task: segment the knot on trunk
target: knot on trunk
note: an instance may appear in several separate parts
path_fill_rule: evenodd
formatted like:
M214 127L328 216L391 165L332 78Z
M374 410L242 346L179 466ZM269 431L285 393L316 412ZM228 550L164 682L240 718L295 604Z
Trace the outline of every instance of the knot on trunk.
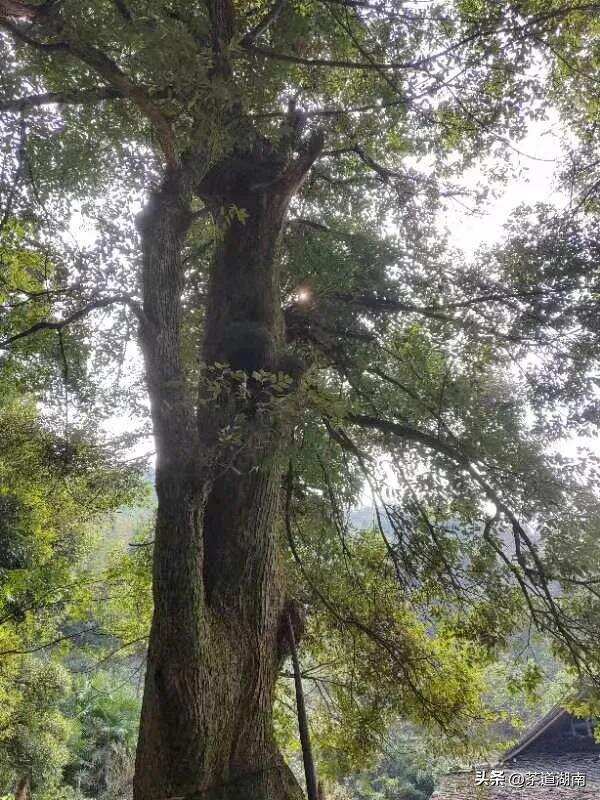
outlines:
M272 370L275 363L275 345L273 337L265 325L249 321L231 322L225 330L222 347L224 359L234 370L240 370L250 374L255 371L264 370Z

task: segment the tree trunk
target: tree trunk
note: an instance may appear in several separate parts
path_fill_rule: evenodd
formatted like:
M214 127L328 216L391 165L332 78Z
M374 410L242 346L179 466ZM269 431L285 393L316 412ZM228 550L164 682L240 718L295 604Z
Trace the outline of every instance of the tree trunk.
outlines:
M206 800L300 800L302 791L277 750L271 725L276 680L285 652L287 614L274 530L281 484L280 453L286 426L258 409L262 388L252 377L253 370L277 371L282 354L283 330L276 250L290 195L300 181L298 162L284 180L272 181L281 163L260 162L256 152L232 159L204 177L197 191L211 208L222 233L210 275L203 347L205 363L226 362L247 374L247 397L225 396L214 402L199 402L196 420L184 381L179 352L180 298L183 282L181 251L190 216L187 210L186 178L171 176L153 198L139 221L144 255L144 309L147 318L142 336L157 449L157 512L154 564L154 615L151 630L134 790L135 800L199 799ZM235 421L241 425L239 442L225 444L219 432Z
M30 776L23 776L19 781L16 788L15 793L15 800L31 800L30 780Z

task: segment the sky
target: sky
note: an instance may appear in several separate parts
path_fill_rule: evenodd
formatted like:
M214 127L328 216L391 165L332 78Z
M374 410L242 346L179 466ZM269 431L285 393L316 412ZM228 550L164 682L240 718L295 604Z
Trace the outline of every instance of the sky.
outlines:
M496 188L496 195L491 198L473 214L468 212L463 205L449 200L445 222L449 230L451 243L470 256L474 255L478 247L501 240L504 224L515 209L522 204L532 204L542 201L562 205L566 202L565 194L559 190L555 176L560 160L562 148L561 142L555 131L559 128L556 120L550 120L532 123L526 138L513 145L511 163L514 177L505 184ZM474 187L481 182L486 183L486 175L477 167L468 173L466 183Z
M512 166L516 176L507 183L474 214L468 213L465 208L455 203L450 203L444 222L449 231L451 244L462 250L468 258L476 258L477 248L501 241L503 237L503 227L513 211L523 204L532 205L538 202L550 203L558 207L564 207L570 200L559 186L556 174L560 164L564 145L556 131L561 130L558 118L532 124L528 134L522 141L515 144L512 153ZM600 457L600 436L594 437L573 437L562 440L553 449L573 458L580 447L589 448ZM466 181L474 186L480 181L485 181L485 177L480 170L472 170Z

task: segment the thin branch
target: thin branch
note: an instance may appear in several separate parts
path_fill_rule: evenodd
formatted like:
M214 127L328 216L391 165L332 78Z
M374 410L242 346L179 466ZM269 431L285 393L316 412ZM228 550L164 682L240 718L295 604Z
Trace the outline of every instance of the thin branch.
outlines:
M354 42L365 60L359 62L348 60L337 60L316 58L312 59L278 52L268 48L259 47L252 45L246 49L251 52L277 60L311 66L365 70L373 70L379 72L394 70L405 70L409 69L423 71L439 60L455 52L470 43L498 31L480 28L443 49L435 53L413 61L389 62L377 62L368 54L352 36ZM347 33L352 33L345 27Z
M397 436L401 439L418 442L446 456L465 469L478 486L482 489L486 497L493 502L497 509L504 514L512 526L517 550L517 559L524 574L529 578L531 572L525 560L520 554L520 544L516 544L518 539L524 542L534 562L536 576L540 582L541 592L535 593L545 605L555 625L555 635L560 635L570 654L576 667L581 667L581 658L576 648L585 646L573 637L568 627L568 622L563 619L546 580L544 567L534 544L512 510L475 467L472 459L460 449L427 433L408 425L359 414L348 414L348 420L361 427ZM522 574L515 575L514 565L512 571L517 578L523 592L524 590ZM528 592L525 599L529 601ZM538 616L534 620L539 623Z
M469 457L455 446L431 434L404 423L399 423L362 414L348 414L347 420L360 427L372 430L376 430L387 435L391 434L405 440L416 442L422 444L443 454L466 468L470 465Z
M359 62L348 60L337 60L318 58L306 58L290 54L282 53L268 48L251 45L245 48L248 53L258 55L279 61L313 67L352 69L369 71L419 69L423 69L426 60L400 62L381 63Z
M104 308L114 304L125 304L134 312L140 321L144 321L145 317L144 313L139 304L128 295L120 294L96 300L87 304L62 320L44 320L36 323L29 328L22 331L0 342L0 349L6 349L15 342L21 339L32 335L44 330L51 330L60 331L65 327L81 319L94 310Z
M271 25L277 20L287 3L287 0L275 0L274 4L261 21L243 37L242 45L247 47L251 45L270 28Z
M96 669L110 661L118 654L124 650L128 649L134 645L138 644L141 642L147 642L148 638L148 634L123 643L98 660L86 671L89 672Z
M13 649L0 651L0 657L33 654L44 650L66 641L72 640L91 633L98 636L108 636L112 635L101 631L97 626L93 626L84 630L69 634L66 634L32 648L18 649Z
M17 150L17 168L15 172L11 187L7 196L2 217L0 221L0 235L11 218L13 203L19 188L20 181L25 173L27 164L27 130L24 117L21 115L19 126L19 138Z
M112 87L96 87L74 91L62 91L41 93L8 100L0 102L0 112L19 112L42 106L58 104L63 105L86 105L98 103L105 100L123 97L123 93Z
M28 4L24 3L19 0L1 0L0 5L0 17L16 19L33 20L38 15L39 9Z
M293 218L288 220L288 225L295 225L304 227L308 227L315 230L322 232L330 232L331 229L326 225L309 219L301 218Z
M309 109L304 112L305 118L322 117L338 117L346 115L362 113L370 111L382 111L386 109L401 106L408 106L410 101L415 98L404 97L401 99L396 99L392 101L379 101L375 103L360 105L362 106L352 106L345 108L323 108ZM278 111L271 111L257 114L256 118L260 119L279 118L287 116L288 112Z

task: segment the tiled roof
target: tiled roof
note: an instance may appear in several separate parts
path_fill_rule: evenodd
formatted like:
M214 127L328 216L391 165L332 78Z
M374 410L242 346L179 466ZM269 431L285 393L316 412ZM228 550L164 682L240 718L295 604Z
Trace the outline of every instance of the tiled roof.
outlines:
M600 756L589 752L557 755L542 754L518 758L506 764L482 767L489 778L491 769L500 770L502 775L497 786L489 783L477 784L475 770L447 775L440 781L440 786L430 800L547 800L598 800L600 796ZM585 786L548 785L548 781L560 782L562 776L563 783L567 775L585 775ZM544 778L548 775L559 776L555 779Z
M559 719L568 713L562 705L555 705L549 712L530 727L518 743L504 755L501 762L505 762L516 756L524 750Z

